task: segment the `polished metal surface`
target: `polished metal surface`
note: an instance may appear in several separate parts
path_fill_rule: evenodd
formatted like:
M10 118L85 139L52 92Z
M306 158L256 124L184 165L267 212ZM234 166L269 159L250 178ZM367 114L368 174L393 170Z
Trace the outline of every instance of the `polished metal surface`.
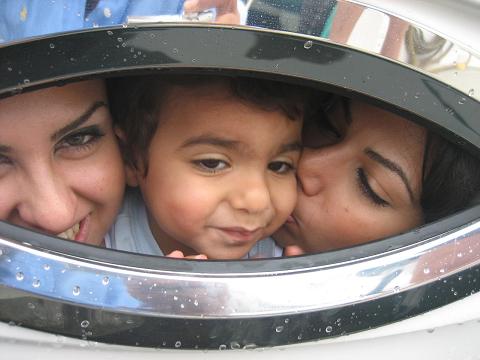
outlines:
M286 333L287 320L303 315L305 322L289 339L255 341L268 346L298 342L365 329L412 316L477 292L480 261L480 211L477 207L438 224L375 244L343 251L297 258L236 262L201 262L154 258L90 248L76 244L64 245L69 251L60 250L44 239L28 244L29 231L19 231L23 238L7 235L4 224L0 241L0 295L2 320L21 322L23 314L30 319L26 326L87 338L90 330L106 313L111 314L113 325L105 326L115 332L114 320L120 318L133 330L138 324L128 316L137 317L140 324L150 319L192 319L198 331L208 320L240 320L232 325L242 331L243 319L255 328L255 319L272 319L267 327L276 335ZM410 18L396 1L277 1L257 0L246 2L243 25L191 25L139 24L140 18L132 16L128 25L71 36L65 35L24 44L32 49L27 58L22 44L5 43L0 49L5 61L1 69L0 92L10 95L60 80L152 69L231 69L308 80L370 97L417 116L457 136L459 145L468 143L478 151L480 144L480 126L476 118L480 93L479 44L441 32L441 17L470 9L478 11L478 2L460 0L455 7L445 1L435 2L430 9L437 12L437 23L422 23L418 13ZM331 326L343 308L353 315L363 313L362 323L350 329ZM9 307L22 299L27 300L25 313L9 313ZM370 306L380 306L387 320L373 320L375 312ZM40 313L43 303L48 313L56 306L69 310L55 312L53 318ZM201 347L217 346L207 330ZM128 333L123 344L141 338L142 334ZM71 311L74 315L72 330L66 324ZM155 342L143 344L139 339L140 345L157 346ZM88 323L80 314L89 313ZM186 321L183 328L194 326ZM167 332L176 326L168 324Z
M291 314L299 312L309 312L369 301L447 278L469 267L480 265L480 220L415 245L364 258L325 265L288 270L263 271L240 274L224 272L171 271L116 265L66 256L16 243L13 239L0 239L0 272L3 286L63 302L74 302L86 307L166 317L199 318L235 318Z

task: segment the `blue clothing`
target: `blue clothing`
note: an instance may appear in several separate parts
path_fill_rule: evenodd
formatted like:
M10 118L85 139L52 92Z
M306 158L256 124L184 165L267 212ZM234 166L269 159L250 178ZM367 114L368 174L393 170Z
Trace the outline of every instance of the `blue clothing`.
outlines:
M128 16L161 15L177 15L182 13L184 0L54 0L0 0L0 43L46 34L103 26L117 25L126 22Z

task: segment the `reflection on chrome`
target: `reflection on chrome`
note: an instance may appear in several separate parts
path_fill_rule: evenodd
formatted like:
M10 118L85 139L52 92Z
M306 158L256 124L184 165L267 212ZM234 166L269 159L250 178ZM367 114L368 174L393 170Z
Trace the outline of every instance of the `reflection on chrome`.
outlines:
M317 311L370 301L438 281L464 270L480 264L480 220L470 224L415 245L364 258L308 268L244 273L194 272L183 272L115 265L57 254L25 244L20 244L5 238L0 240L0 270L2 286L60 302L75 303L89 308L167 317L198 318L239 318L260 316L285 315L308 311Z

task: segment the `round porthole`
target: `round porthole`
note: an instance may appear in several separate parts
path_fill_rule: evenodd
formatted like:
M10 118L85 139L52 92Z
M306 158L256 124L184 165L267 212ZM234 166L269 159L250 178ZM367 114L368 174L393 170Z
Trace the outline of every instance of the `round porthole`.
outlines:
M287 258L229 261L185 261L112 251L65 241L4 222L0 222L0 320L30 328L67 336L113 344L181 349L235 349L287 345L360 332L414 316L478 293L480 273L480 207L472 203L470 207L449 217L402 234L356 247L330 252ZM363 45L358 34L371 28L359 26L373 17L386 21L383 37L388 31L388 20L418 42L428 42L418 28L384 13L347 2L326 2L331 14L341 14L339 5L365 11L355 25L359 28L345 41L333 41L333 34L317 33L304 21L313 15L289 3L264 1L251 5L248 19L250 26L179 23L171 24L133 23L129 25L63 33L1 46L0 96L7 97L45 87L61 85L85 79L158 74L243 75L300 84L371 103L406 117L440 134L478 158L480 154L480 123L477 118L480 107L469 84L448 82L449 72L430 73L433 57L414 49L417 58L405 56L411 63L383 54L377 43ZM455 43L436 37L446 55L457 48ZM300 22L296 32L290 29L293 13ZM468 53L470 63L478 60L473 53ZM466 63L463 70L476 71Z

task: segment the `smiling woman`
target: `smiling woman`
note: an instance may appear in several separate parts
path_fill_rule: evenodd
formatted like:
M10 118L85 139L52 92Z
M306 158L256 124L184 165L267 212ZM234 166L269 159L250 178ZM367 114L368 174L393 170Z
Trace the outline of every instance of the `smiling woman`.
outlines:
M124 191L124 170L107 105L107 101L103 82L99 80L77 83L61 87L54 87L11 97L0 101L0 191L0 219L31 229L79 242L98 246L103 244L104 236L117 213Z
M298 169L300 188L298 202L291 218L273 237L283 246L287 246L286 254L291 255L332 250L360 244L404 232L425 223L436 220L466 207L473 196L480 191L480 164L472 155L400 116L372 105L359 101L335 98L315 110L309 115L304 128L304 148Z

